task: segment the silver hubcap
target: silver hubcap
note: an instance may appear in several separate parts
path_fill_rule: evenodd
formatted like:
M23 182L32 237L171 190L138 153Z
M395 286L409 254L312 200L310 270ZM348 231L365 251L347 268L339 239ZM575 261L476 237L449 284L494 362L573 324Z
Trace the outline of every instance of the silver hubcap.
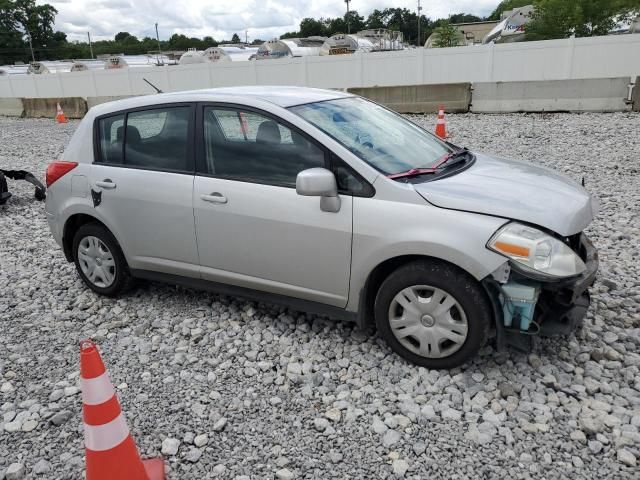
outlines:
M417 285L403 289L393 298L389 310L389 321L393 334L403 346L415 354L428 358L442 358L450 356L461 348L467 338L468 328L467 318L459 302L450 294L436 287Z
M80 242L78 248L78 258L81 270L86 277L92 284L101 288L109 287L114 282L116 271L115 262L112 254L106 245L99 239L93 236L86 236Z

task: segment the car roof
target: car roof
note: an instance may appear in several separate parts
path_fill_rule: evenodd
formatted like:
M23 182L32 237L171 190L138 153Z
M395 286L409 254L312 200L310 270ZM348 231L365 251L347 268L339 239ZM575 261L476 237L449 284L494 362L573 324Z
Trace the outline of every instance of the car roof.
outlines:
M291 86L240 86L165 93L153 95L139 96L115 101L99 105L91 109L94 116L111 113L115 111L173 102L214 101L235 103L244 100L259 100L268 102L284 108L304 104L343 98L354 96L341 91Z
M230 95L242 97L249 97L270 102L285 108L297 105L341 98L349 97L354 95L339 91L304 87L290 86L242 86L240 87L232 87L218 88L203 90L197 90L183 93L205 94L209 93L213 95Z

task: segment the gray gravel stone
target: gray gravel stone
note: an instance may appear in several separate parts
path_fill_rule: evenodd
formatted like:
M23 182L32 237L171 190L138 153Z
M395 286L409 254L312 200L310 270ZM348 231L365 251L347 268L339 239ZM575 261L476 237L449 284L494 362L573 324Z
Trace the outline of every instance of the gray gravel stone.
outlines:
M636 459L635 455L626 449L619 449L617 452L617 459L622 463L630 467L636 467Z
M43 475L49 473L51 470L51 465L48 461L44 459L40 459L34 466L33 469L33 473L37 475Z
M276 478L279 480L292 480L295 478L295 474L288 469L284 468L277 471L276 472Z
M327 419L323 418L318 418L314 419L314 427L317 431L322 432L324 432L329 426L329 422Z
M209 438L207 434L201 434L196 436L195 435L193 442L196 447L202 447L206 445L207 445Z
M26 473L26 469L23 463L11 463L5 472L5 476L6 480L20 480L24 478Z
M192 447L187 453L185 456L185 459L190 462L194 463L199 461L202 455L202 451L200 449Z
M223 417L218 420L212 427L213 431L218 432L222 431L226 426L228 421L226 417Z
M387 448L388 448L394 445L399 442L401 438L401 434L395 430L390 429L383 435L382 440L382 444Z
M604 429L604 423L599 417L595 417L591 415L584 415L580 417L579 422L580 428L588 435L594 435L600 432Z
M172 456L176 455L178 451L180 444L180 440L173 438L166 438L162 443L161 451L163 455Z
M397 459L392 462L392 468L393 472L396 476L397 477L404 477L406 473L409 468L409 465L406 460L402 459Z
M588 447L590 451L594 454L597 454L601 452L603 448L603 444L600 442L596 440L590 440L588 443Z

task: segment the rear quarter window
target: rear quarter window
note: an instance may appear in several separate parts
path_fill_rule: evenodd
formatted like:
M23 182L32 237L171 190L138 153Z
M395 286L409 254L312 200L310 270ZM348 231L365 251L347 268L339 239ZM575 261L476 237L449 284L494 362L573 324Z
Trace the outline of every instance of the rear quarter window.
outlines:
M119 164L123 163L123 143L125 116L124 113L112 116L103 118L98 121L98 140L100 144L99 155L96 160L101 163Z

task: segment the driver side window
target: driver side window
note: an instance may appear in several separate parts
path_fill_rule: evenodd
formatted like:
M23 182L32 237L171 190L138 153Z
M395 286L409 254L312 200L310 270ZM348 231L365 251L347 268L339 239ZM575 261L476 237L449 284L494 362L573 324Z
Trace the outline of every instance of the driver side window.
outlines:
M303 135L268 116L246 110L217 107L204 107L204 152L206 173L220 177L243 181L291 187L295 187L296 177L300 171L310 168L326 166L325 151L309 140Z

